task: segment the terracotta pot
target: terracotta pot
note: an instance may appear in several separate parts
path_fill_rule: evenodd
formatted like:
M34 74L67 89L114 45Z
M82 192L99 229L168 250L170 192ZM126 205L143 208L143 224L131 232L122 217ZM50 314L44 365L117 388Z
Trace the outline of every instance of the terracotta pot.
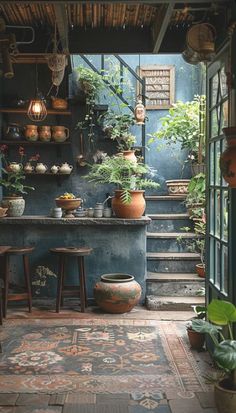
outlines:
M199 164L197 163L192 163L191 166L192 176L195 176L199 174L200 173L205 173L206 169L206 167L204 163Z
M40 141L45 142L47 142L51 140L51 127L49 126L40 126L39 129L39 137Z
M195 331L190 328L187 328L187 332L189 340L189 341L191 348L195 349L196 350L202 350L203 344L204 346L205 339L205 335L204 333L200 333Z
M136 163L137 163L137 157L135 155L135 151L133 150L125 150L127 151L123 151L123 157L127 159Z
M6 197L3 197L2 202L2 207L7 208L8 208L7 212L7 216L15 217L22 216L24 212L25 206L25 201L22 196L10 196Z
M112 208L116 216L116 217L121 218L134 219L141 218L145 210L146 205L144 197L144 191L142 190L134 190L130 191L131 197L132 198L130 203L129 204L125 204L123 203L121 198L122 192L122 190L116 190L115 195L112 199Z
M25 138L29 141L37 141L38 139L38 133L37 126L35 125L26 125L24 129L24 134Z
M52 108L54 109L63 110L67 109L68 105L68 103L66 99L58 98L54 97L51 97L52 101Z
M52 137L54 141L59 142L64 142L69 136L69 129L64 126L53 126L52 129Z
M214 390L215 399L217 410L218 408L219 413L235 413L236 409L236 391L230 389L230 384L228 379L225 379L215 385Z
M196 271L199 277L204 278L205 278L205 265L203 264L196 264Z
M222 154L220 158L220 168L223 176L225 180L229 185L230 187L235 188L236 188L236 127L230 127L226 128L223 128L223 132L225 135L227 142L227 148Z
M181 179L177 180L167 180L166 182L167 188L168 186L169 195L173 195L182 196L187 194L188 192L188 187L190 180L186 179L182 180Z
M123 313L131 311L134 306L139 302L141 295L141 287L134 279L133 275L123 274L106 274L101 276L101 281L96 283L94 290L94 296L97 303L100 308L109 313Z

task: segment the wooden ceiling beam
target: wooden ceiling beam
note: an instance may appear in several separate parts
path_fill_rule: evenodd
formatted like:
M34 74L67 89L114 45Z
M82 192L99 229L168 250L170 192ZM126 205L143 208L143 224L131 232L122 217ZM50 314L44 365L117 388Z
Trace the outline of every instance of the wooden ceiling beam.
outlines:
M154 46L153 49L153 53L158 53L160 49L163 39L168 27L172 14L175 4L173 1L166 6L166 5L161 6L157 14L157 19L154 24L152 30Z
M16 3L21 4L60 4L89 4L87 3L94 4L106 4L113 3L111 4L117 3L130 4L134 5L137 4L156 5L174 3L179 4L183 4L183 8L186 2L183 0L66 0L39 0L1 0L1 4L12 4ZM188 0L187 3L188 5L193 4L208 4L210 8L212 1L206 0ZM231 3L231 0L214 0L214 4L218 4L220 3L224 6Z
M55 4L54 7L55 16L56 20L56 23L63 52L68 53L69 51L69 45L68 34L69 30L68 27L68 18L65 4Z

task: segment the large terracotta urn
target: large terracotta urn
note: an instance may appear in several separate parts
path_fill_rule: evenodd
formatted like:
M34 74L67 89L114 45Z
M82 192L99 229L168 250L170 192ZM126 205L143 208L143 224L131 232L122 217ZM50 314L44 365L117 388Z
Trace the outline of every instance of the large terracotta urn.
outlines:
M125 274L114 273L112 274L106 274L101 276L101 280L95 284L94 291L94 296L97 303L100 308L105 311L109 313L123 313L131 311L134 306L139 302L141 295L141 286L134 279L133 275Z
M135 219L141 218L145 210L146 205L144 197L144 191L142 190L131 190L130 192L131 198L131 202L127 204L122 201L122 190L116 190L115 195L112 199L112 208L116 216L120 218Z
M223 128L223 132L225 135L227 142L227 148L222 154L220 158L220 168L223 176L225 180L229 185L230 187L235 188L236 188L236 127L230 127L226 128Z

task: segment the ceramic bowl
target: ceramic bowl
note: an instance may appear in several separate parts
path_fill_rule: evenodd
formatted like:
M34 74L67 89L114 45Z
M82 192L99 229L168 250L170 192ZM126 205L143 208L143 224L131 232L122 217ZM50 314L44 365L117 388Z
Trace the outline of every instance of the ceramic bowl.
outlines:
M6 216L6 211L7 213L8 208L4 208L0 207L0 217L2 217Z
M56 198L55 201L57 206L62 208L64 210L74 210L78 208L80 206L81 202L81 198L67 199Z

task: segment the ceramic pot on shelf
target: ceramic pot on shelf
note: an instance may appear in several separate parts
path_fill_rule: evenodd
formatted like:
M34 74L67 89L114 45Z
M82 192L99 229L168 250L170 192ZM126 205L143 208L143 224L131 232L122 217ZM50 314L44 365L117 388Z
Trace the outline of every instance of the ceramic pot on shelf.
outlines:
M105 311L109 313L123 313L131 311L134 306L139 302L141 295L141 286L135 281L133 276L128 274L120 274L114 273L112 274L105 274L101 276L101 281L97 282L94 288L94 296L97 303L100 308Z
M63 110L67 109L68 105L68 103L66 99L55 97L51 96L52 102L52 108L55 109L59 110Z
M39 140L43 142L49 142L51 139L51 127L49 126L40 126L39 129Z
M51 168L51 172L54 174L56 174L59 170L59 166L55 165L54 164Z
M25 201L22 196L7 196L2 198L2 207L7 208L8 208L7 212L7 216L14 217L18 217L23 215L25 207Z
M232 188L236 188L236 127L230 127L226 128L223 128L223 132L226 138L227 144L227 146L225 150L222 154L220 158L220 168L223 176L225 180L229 185Z
M37 141L38 139L38 132L37 125L26 125L24 128L24 134L25 138L29 141Z
M11 172L18 173L22 170L22 164L16 162L12 162L9 164L9 168Z
M52 129L52 137L55 142L63 142L68 139L69 135L69 129L67 127L63 126L53 126Z
M34 171L34 167L32 166L30 162L27 162L25 166L24 167L25 174L26 172L28 174L33 172Z
M35 171L40 174L44 174L47 170L48 169L46 165L42 163L37 163L36 168L35 166Z
M70 174L73 168L73 166L68 164L66 161L65 163L64 163L59 167L58 172L62 174Z
M16 124L17 123L12 123L8 125L4 134L5 139L10 141L13 140L20 140L21 138L21 130L20 125Z

